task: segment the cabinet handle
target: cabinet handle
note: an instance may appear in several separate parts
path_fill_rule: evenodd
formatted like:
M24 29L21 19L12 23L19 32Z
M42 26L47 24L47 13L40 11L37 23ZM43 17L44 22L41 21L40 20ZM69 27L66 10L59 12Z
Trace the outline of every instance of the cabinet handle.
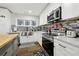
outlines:
M66 48L66 47L60 44L58 45L64 48Z
M7 52L5 52L3 56L6 56Z

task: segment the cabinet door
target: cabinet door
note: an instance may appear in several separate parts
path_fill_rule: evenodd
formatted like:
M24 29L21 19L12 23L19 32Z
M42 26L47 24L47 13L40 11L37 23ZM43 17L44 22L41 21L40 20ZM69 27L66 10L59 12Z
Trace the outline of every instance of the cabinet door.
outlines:
M54 50L54 55L57 56L69 56L72 55L68 52L70 51L67 51L68 48L59 42L60 41L54 40L54 47L55 45Z
M62 42L59 43L66 47L66 49L65 49L68 53L69 54L71 55L69 56L79 56L79 48L75 46L71 45L73 44L69 44Z
M12 56L13 52L14 52L12 46L12 44L3 54L3 56Z
M55 46L54 51L54 55L57 56L61 55L62 56L78 56L79 54L79 48L69 44L58 40L54 40L54 44Z
M75 3L63 3L62 6L62 18L65 19L66 19L79 16L79 4ZM74 14L73 15L73 13L74 13Z
M13 45L14 49L15 52L18 48L18 42L17 38L16 38L13 43L14 47Z
M55 40L54 41L54 56L63 56L67 54L65 50L66 49L62 47L58 44L60 44L59 41Z
M54 56L63 56L64 55L62 50L64 50L58 45L54 47Z
M9 56L9 55L7 51L5 51L2 56Z
M12 47L14 46L12 45L8 48L7 53L8 51L8 56L12 56L12 55L14 51Z
M13 43L13 52L14 50L13 55L16 55L16 52L18 48L18 39L16 38Z

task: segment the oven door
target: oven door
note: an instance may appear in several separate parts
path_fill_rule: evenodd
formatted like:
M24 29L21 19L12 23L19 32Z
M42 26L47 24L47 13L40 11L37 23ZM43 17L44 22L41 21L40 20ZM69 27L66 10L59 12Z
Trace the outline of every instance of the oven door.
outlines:
M53 46L54 46L53 42L52 42L49 40L43 37L42 38L42 45L43 47L49 55L49 56L53 56L54 55Z

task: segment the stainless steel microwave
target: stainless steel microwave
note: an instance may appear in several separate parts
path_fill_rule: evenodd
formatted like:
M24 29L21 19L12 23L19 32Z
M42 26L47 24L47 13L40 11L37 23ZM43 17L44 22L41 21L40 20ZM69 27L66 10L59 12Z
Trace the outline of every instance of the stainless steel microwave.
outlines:
M51 12L49 16L47 16L47 19L48 23L53 21L58 20L58 21L62 18L61 13L61 6L57 8Z

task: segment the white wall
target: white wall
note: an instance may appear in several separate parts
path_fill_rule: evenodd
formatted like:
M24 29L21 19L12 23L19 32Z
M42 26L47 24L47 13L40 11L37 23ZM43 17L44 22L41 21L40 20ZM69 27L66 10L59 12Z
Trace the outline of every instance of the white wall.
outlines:
M0 8L0 15L4 15L6 17L4 18L0 17L0 34L5 34L9 32L10 32L11 28L11 24L10 21L11 23L10 19L11 20L10 16L11 18L11 13L6 9Z
M35 20L37 25L36 26L40 25L39 24L39 17L37 16L31 16L23 15L13 14L12 17L11 24L14 25L16 24L17 19L28 20Z

